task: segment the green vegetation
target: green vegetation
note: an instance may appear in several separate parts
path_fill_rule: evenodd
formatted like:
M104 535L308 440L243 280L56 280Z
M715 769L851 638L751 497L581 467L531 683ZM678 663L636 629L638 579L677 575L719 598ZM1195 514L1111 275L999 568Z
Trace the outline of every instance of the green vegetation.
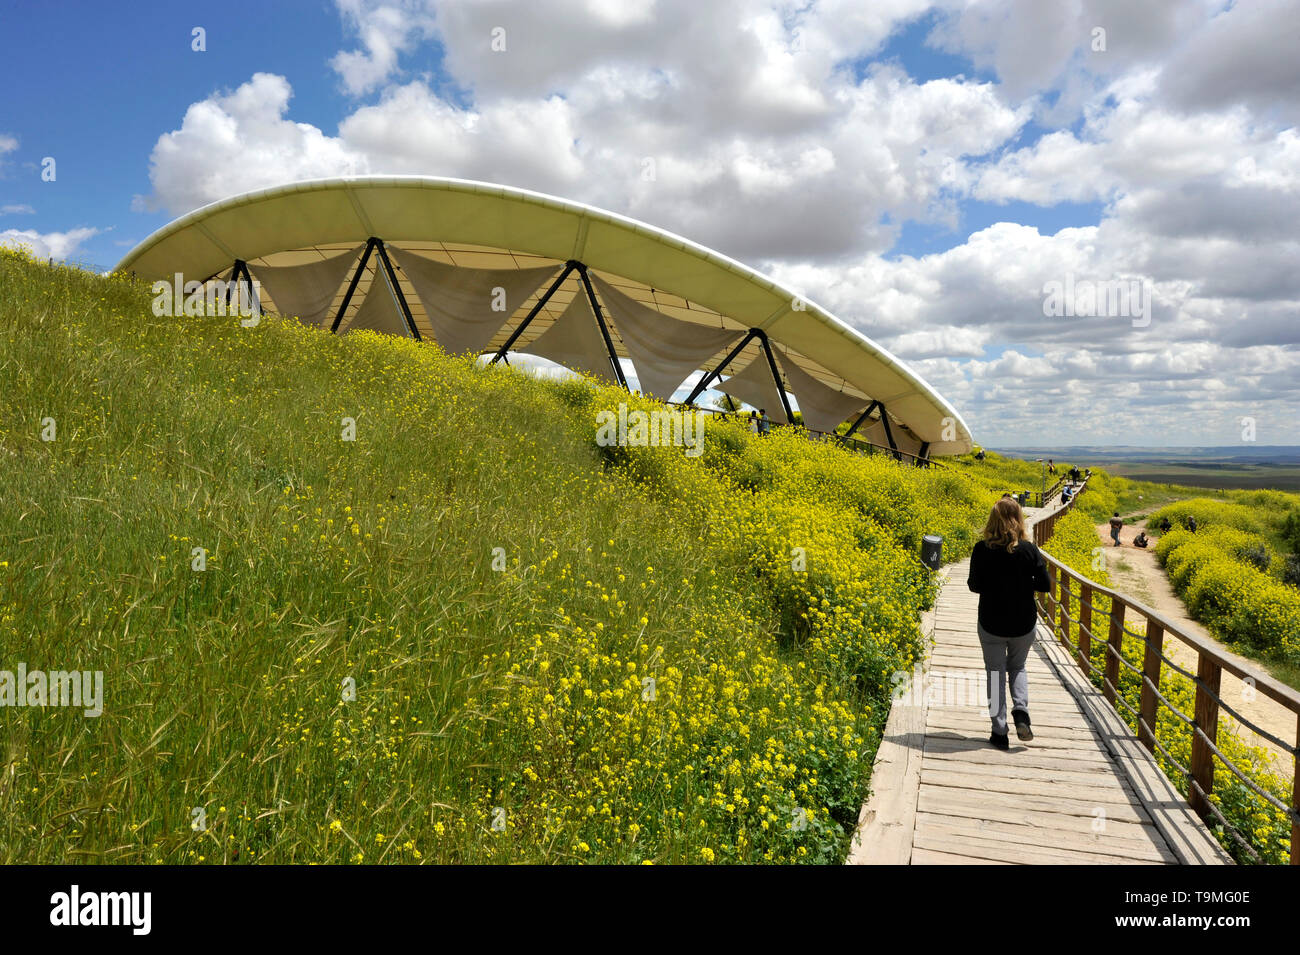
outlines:
M979 461L973 453L944 459L944 463L986 487L1002 492L1018 493L1022 491L1039 492L1051 487L1070 467L1069 463L1055 462L1057 475L1045 475L1045 466L1037 462L1004 456L985 450L985 460Z
M1289 860L1291 826L1287 816L1260 798L1216 759L1212 802L1250 847L1248 851L1220 825L1212 828L1218 841L1241 863L1260 861L1285 865ZM1082 504L1092 492L1090 488L1080 498L1080 507L1059 519L1045 549L1065 565L1098 584L1111 585L1103 564L1093 558L1099 544L1092 518L1082 511ZM1226 713L1221 715L1218 746L1239 769L1263 790L1289 805L1292 783L1273 772L1271 760L1264 748L1247 745L1235 731L1235 721ZM1118 688L1129 709L1120 704L1116 709L1136 734L1142 669L1145 646L1145 623L1130 616L1126 621L1121 651L1129 666L1120 665ZM1190 767L1192 730L1162 704L1158 709L1156 737L1178 763ZM1110 604L1109 597L1093 592L1091 679L1100 689L1103 685ZM1161 670L1160 693L1189 718L1195 711L1195 684L1189 679L1166 665ZM1188 780L1173 761L1157 748L1155 758L1184 797L1189 791ZM1073 648L1079 645L1079 624L1071 623L1066 634ZM1070 605L1080 607L1080 585L1070 583ZM1053 626L1058 635L1062 632L1058 622Z
M1174 528L1159 540L1155 553L1165 567L1174 590L1183 598L1191 615L1236 649L1281 667L1281 678L1292 677L1300 666L1300 593L1295 578L1297 534L1300 524L1300 495L1259 490L1232 492L1230 499L1192 498L1166 506L1149 516L1146 527L1157 530L1166 518ZM1193 517L1197 530L1189 530Z
M1187 489L1185 496L1204 495L1209 491L1228 492L1232 489L1278 489L1300 493L1300 468L1293 463L1251 464L1220 462L1170 464L1155 462L1139 462L1115 461L1106 463L1105 468L1109 474L1131 479L1136 483L1154 483Z
M0 669L103 671L103 715L89 718L73 707L0 707L0 862L839 862L848 844L888 706L891 673L909 670L920 649L917 613L933 599L930 575L915 557L920 534L943 533L950 557L963 557L997 494L959 474L851 454L789 432L758 440L741 426L709 421L700 458L675 447L598 447L595 416L620 404L652 410L652 403L582 381L550 382L445 356L435 347L363 332L336 338L272 317L249 329L230 318L154 318L146 288L4 253L0 268Z

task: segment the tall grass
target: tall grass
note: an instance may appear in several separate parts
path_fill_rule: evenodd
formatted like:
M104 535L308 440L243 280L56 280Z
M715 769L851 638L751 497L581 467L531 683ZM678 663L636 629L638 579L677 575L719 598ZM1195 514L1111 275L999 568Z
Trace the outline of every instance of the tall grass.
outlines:
M0 272L0 668L103 671L104 715L57 707L0 707L0 862L618 862L839 861L847 845L888 706L889 674L908 669L919 651L917 612L933 598L929 575L913 553L920 534L939 529L958 558L995 495L971 480L850 455L790 434L761 440L734 426L710 423L703 458L687 459L680 448L598 448L593 415L635 397L582 382L551 383L445 356L435 347L362 332L336 338L272 316L250 329L229 318L156 318L144 287L2 254Z

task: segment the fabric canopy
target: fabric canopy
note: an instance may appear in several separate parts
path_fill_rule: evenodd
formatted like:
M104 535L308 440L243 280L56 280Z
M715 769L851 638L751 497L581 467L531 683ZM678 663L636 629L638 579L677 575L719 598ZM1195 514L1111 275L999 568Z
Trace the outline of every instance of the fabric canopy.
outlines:
M438 262L389 244L387 248L394 254L424 307L438 343L449 354L478 353L483 351L494 336L512 315L538 288L546 279L556 275L557 266L528 269L495 270L459 267Z
M828 387L807 373L788 355L778 358L791 391L797 399L804 426L810 430L831 433L852 413L862 411L870 401L864 397L850 395Z
M777 388L765 354L761 353L740 372L712 387L764 411L767 418L782 424L788 423L780 393Z
M889 435L880 419L874 419L858 428L855 434L862 437L871 443L883 447L890 447ZM913 454L919 453L920 443L903 429L897 421L893 421L889 427L894 439L894 444L898 450Z
M409 330L392 292L385 270L381 267L377 269L371 282L369 291L348 327L347 331L366 329L396 335L409 337Z
M289 266L252 265L248 267L255 278L270 294L278 314L297 317L305 324L320 327L332 324L333 316L329 311L336 294L364 246L359 246L348 252L305 265Z
M603 303L609 312L636 371L641 392L668 401L682 382L706 360L742 336L740 331L716 328L673 319L632 299L593 274L592 279Z
M521 350L543 357L572 369L615 383L612 367L605 343L586 295L579 293L553 325Z
M696 371L712 370L726 343L749 329L761 329L779 353L797 354L801 369L829 389L878 399L934 455L962 453L972 448L972 434L960 413L906 363L795 290L735 260L655 226L574 201L497 184L426 176L352 176L287 182L233 196L192 211L160 228L129 252L116 268L144 280L226 275L236 261L246 262L257 280L265 282L268 306L327 327L330 298L336 309L356 247L373 237L400 248L404 267L398 275L415 329L453 351L482 340L476 329L464 339L434 326L433 311L452 325L477 322L451 306L442 280L425 279L417 256L479 269L513 270L579 263L601 284L608 303L612 344L619 357L632 359L644 390L666 398ZM527 310L530 301L501 281L510 315L492 313L503 320L484 350L500 347ZM797 371L789 384L808 408L821 408L799 384ZM337 275L337 281L305 281L308 266ZM356 287L348 317L365 301L367 281ZM551 318L570 301L565 296L550 313Z

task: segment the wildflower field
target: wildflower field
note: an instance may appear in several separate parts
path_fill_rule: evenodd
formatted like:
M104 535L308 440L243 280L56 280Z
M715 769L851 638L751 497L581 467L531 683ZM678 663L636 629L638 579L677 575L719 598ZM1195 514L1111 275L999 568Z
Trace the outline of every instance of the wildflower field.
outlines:
M1152 514L1146 525L1154 530L1167 518L1172 529L1159 540L1155 552L1167 572L1173 589L1182 597L1192 615L1221 639L1241 652L1279 665L1279 676L1294 685L1300 670L1300 583L1293 568L1300 562L1295 548L1300 547L1300 495L1277 491L1234 491L1232 499L1194 498L1171 504ZM1198 530L1188 529L1194 517Z
M154 318L147 287L0 252L0 668L103 671L103 715L60 706L0 707L0 862L222 863L615 862L841 862L863 798L896 671L909 671L920 650L917 614L934 598L930 575L916 557L921 534L942 533L948 558L963 558L997 493L975 476L854 455L792 433L760 439L737 426L710 421L698 459L674 447L598 447L596 414L641 399L580 380L553 382L445 356L434 346L361 332L337 338L273 316L248 329L232 318Z

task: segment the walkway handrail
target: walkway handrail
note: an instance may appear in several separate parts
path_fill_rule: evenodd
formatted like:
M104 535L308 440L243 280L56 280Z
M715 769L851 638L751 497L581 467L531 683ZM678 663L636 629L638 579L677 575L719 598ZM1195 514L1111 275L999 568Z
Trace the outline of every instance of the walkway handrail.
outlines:
M1290 864L1300 866L1300 693L1259 669L1232 659L1210 641L1181 631L1178 625L1133 598L1090 580L1045 552L1051 589L1039 601L1039 613L1060 641L1072 651L1081 670L1092 679L1093 611L1109 617L1102 688L1104 696L1118 712L1121 706L1137 719L1139 741L1154 755L1157 748L1188 780L1188 803L1207 823L1213 815L1231 836L1258 859L1258 855L1210 800L1216 758L1258 796L1288 816L1292 824ZM1227 711L1239 722L1293 756L1294 774L1290 806L1255 785L1218 747L1219 710ZM1250 722L1223 700L1220 694L1221 675L1226 670L1297 716L1295 744L1288 744ZM1193 731L1191 767L1184 767L1155 737L1158 709L1162 705ZM1160 691L1159 682L1164 663L1194 682L1196 690L1194 715L1180 712ZM1197 667L1194 675L1163 654L1163 636L1171 635L1197 653ZM1135 711L1118 691L1121 664L1142 678L1139 708ZM1044 517L1034 525L1034 541L1040 548L1050 537L1057 519L1074 505L1077 495L1065 506ZM1124 658L1121 645L1125 635L1144 641L1145 650L1141 672ZM1140 615L1145 623L1145 635L1136 633L1125 624ZM1078 584L1078 617L1071 614L1071 583ZM1111 600L1109 611L1096 606L1098 594ZM1068 640L1072 623L1077 629L1077 645Z

